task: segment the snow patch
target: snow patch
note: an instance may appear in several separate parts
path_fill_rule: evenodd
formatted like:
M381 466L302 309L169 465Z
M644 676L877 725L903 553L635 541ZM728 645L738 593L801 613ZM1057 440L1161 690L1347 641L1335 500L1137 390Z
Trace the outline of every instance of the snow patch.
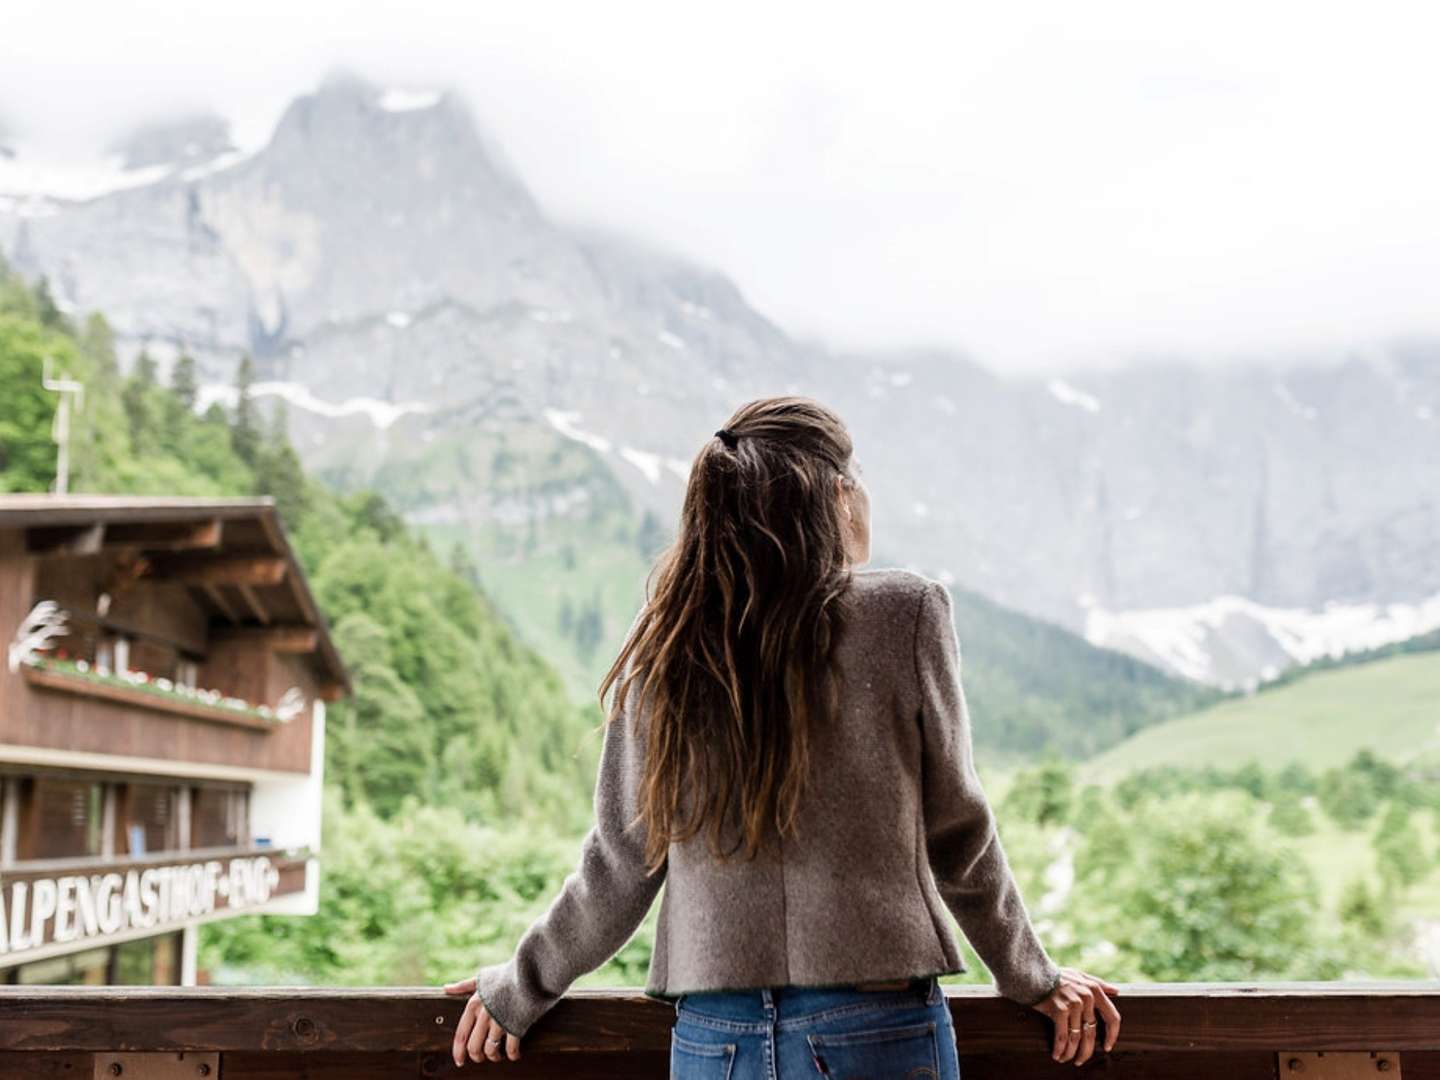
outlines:
M689 316L707 321L713 319L713 312L707 307L700 305L688 300L682 300L680 305L683 312Z
M683 481L688 482L691 469L691 462L675 458L667 458L664 462L665 466L668 468Z
M546 407L542 412L546 420L563 436L582 443L601 453L610 453L612 443L605 437L582 431L577 425L582 415L579 411L562 410Z
M209 161L182 169L177 174L180 180L191 182L223 172L253 157L252 153L236 149L224 152Z
M115 191L148 185L162 179L175 168L174 163L163 163L136 169L124 169L122 155L114 153L93 157L45 158L18 151L13 157L0 157L0 192L10 195L46 196L68 200L90 199Z
M1424 404L1417 407L1415 412L1416 417L1423 421L1431 421L1435 416L1434 410L1429 404Z
M912 511L915 516L923 518L928 516L930 511L928 505L922 501L917 501L912 504Z
M390 311L385 317L385 321L391 326L398 329L404 329L411 325L412 321L412 317L409 313L402 311Z
M660 479L661 460L659 455L639 450L632 447L626 446L620 448L619 453L622 458L632 464L642 472L652 485L658 483Z
M899 387L903 387L909 385L913 378L912 374L908 372L892 372L889 377L889 381L892 386Z
M396 89L392 88L383 92L376 103L384 111L396 113L414 111L432 108L440 103L444 92L431 90L423 91Z
M657 340L671 348L678 350L682 350L686 348L686 344L683 339L667 330L661 330L656 333Z
M1299 401L1284 382L1277 380L1273 385L1274 391L1291 412L1307 420L1314 420L1318 414L1316 409Z
M1086 611L1084 637L1092 644L1129 653L1200 682L1229 687L1233 682L1215 666L1217 653L1234 651L1224 647L1227 636L1242 628L1246 639L1253 639L1257 633L1293 664L1306 664L1326 656L1333 658L1402 641L1440 628L1440 592L1416 604L1330 603L1320 610L1269 607L1237 595L1225 595L1191 606L1110 612L1100 607L1089 594L1077 598ZM1281 667L1273 662L1258 667L1262 679L1278 675Z
M379 429L387 429L404 415L431 411L431 406L422 402L393 403L367 397L357 397L336 403L316 397L307 387L298 383L278 381L253 383L250 393L255 397L278 396L290 404L305 411L330 418L338 418L354 415L364 415ZM206 384L197 394L196 410L202 412L217 401L233 409L239 395L233 386L218 384Z
M573 314L566 310L553 310L541 308L532 308L529 313L531 320L542 323L567 323L573 320Z
M1047 382L1047 390L1061 403L1080 408L1092 413L1100 412L1101 404L1096 397L1059 378L1053 378Z

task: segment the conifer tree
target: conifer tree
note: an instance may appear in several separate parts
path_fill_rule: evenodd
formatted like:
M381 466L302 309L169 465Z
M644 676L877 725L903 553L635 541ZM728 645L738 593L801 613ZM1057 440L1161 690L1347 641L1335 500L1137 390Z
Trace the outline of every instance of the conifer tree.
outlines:
M125 383L121 393L122 404L128 423L132 448L136 454L143 456L157 449L158 426L154 412L154 403L151 393L156 384L156 364L146 349L142 348L136 360L134 369Z
M177 357L171 373L170 389L181 406L189 413L194 411L198 395L195 361L188 353L183 352Z
M306 481L299 457L288 439L288 414L284 401L277 401L272 412L270 426L265 440L258 450L255 462L255 489L257 494L271 495L275 500L277 510L288 529L296 528L307 507Z
M115 348L114 334L108 322L100 312L93 312L86 320L80 339L81 350L93 366L100 389L111 387L118 382L120 374Z
M68 325L64 315L60 310L53 297L47 276L42 274L34 288L34 293L39 321L49 329L68 330Z
M151 388L158 385L158 372L156 363L153 357L143 346L137 357L134 373L134 377L146 388Z
M257 412L252 393L254 378L253 362L247 353L242 357L237 369L235 385L237 396L231 430L232 446L238 457L252 468L256 465L261 445L261 435Z

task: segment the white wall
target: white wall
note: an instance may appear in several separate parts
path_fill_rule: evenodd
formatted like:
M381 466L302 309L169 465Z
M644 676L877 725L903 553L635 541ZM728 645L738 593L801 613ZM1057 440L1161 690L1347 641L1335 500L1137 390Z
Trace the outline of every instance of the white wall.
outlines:
M312 704L311 772L294 778L255 780L251 798L251 837L269 837L273 848L307 847L316 852L320 851L324 776L326 710L324 701L316 698ZM318 910L320 868L317 858L307 860L305 891L279 899L262 907L266 913L312 915Z

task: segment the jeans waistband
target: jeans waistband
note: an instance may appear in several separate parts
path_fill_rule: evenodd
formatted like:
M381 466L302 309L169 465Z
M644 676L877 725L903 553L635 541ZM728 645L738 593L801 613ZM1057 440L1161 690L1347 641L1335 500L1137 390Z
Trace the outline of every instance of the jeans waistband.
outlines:
M903 988L890 990L857 990L854 984L822 987L786 986L741 990L682 993L675 1001L676 1014L703 1026L735 1032L751 1032L815 1022L823 1018L872 1009L927 1007L944 1001L944 996L936 976L909 978Z

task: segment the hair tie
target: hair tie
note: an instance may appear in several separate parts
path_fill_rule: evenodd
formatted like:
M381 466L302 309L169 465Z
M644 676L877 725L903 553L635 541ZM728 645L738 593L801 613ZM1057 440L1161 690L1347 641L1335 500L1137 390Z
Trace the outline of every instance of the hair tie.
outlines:
M716 430L714 434L719 437L729 449L733 449L737 446L738 436L727 428L722 427Z

